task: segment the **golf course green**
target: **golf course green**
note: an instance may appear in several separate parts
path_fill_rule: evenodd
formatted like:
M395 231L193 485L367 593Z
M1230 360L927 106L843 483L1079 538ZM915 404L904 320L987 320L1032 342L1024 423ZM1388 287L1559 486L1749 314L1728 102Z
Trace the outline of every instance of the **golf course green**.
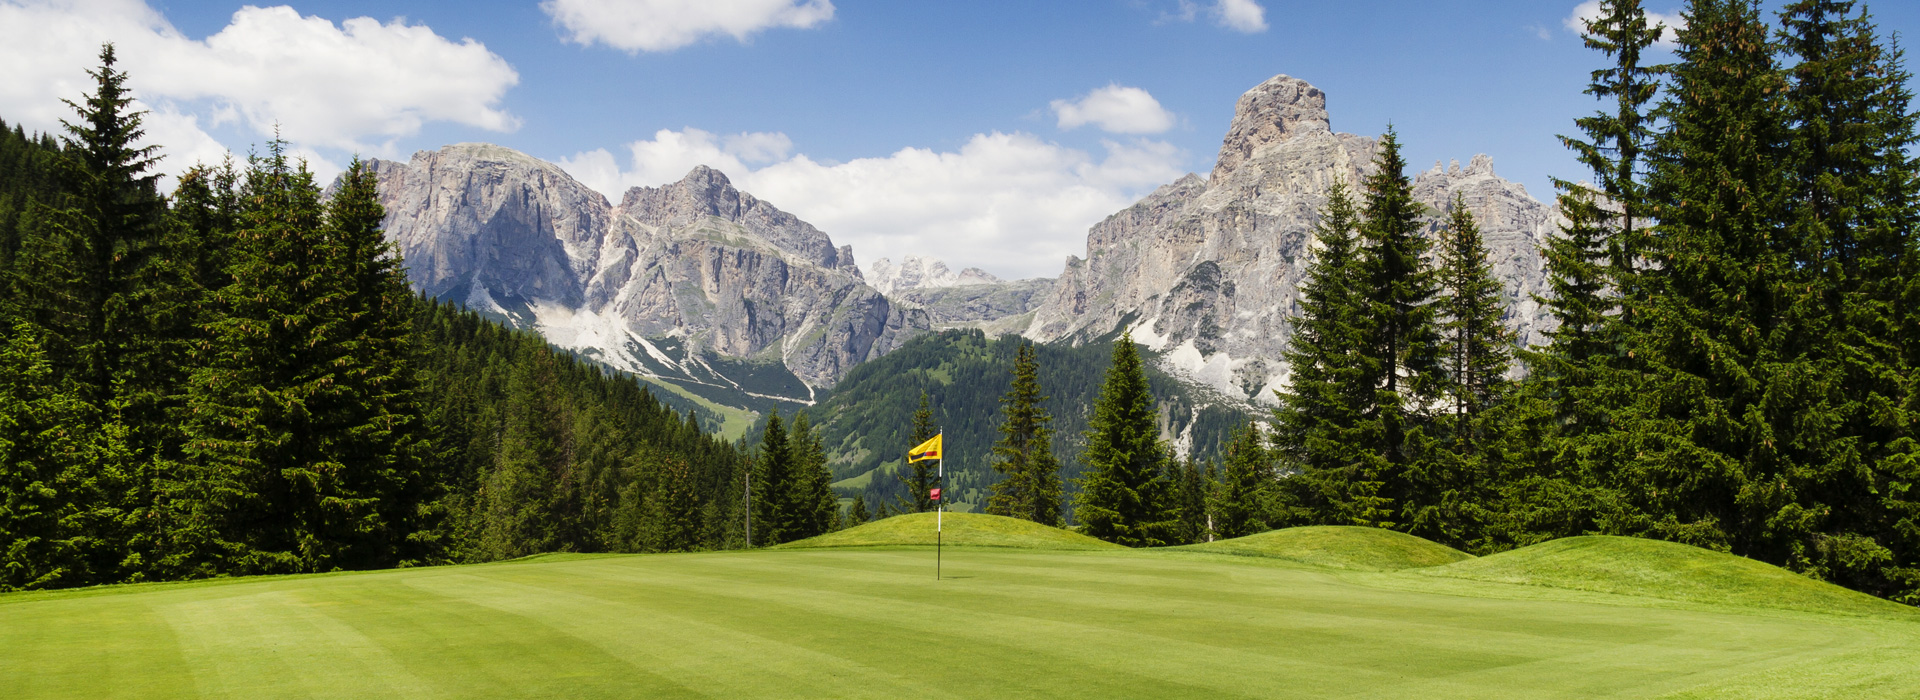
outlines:
M1315 528L1262 534L1239 542L1147 551L1112 548L1069 533L988 516L947 514L943 580L934 579L934 550L919 543L931 518L906 516L774 550L664 555L550 555L494 564L0 595L0 698L789 698L793 697L1088 698L1909 698L1920 696L1920 613L1720 553L1619 538L1576 538L1478 559L1408 536L1349 528Z

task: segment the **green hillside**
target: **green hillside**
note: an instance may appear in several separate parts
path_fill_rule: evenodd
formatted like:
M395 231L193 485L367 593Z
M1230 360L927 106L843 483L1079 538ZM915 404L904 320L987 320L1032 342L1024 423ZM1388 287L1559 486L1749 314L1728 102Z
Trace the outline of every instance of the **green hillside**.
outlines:
M1387 573L1266 565L1254 557L1186 556L1163 550L1077 550L1032 548L1032 534L999 530L999 519L959 516L950 534L1008 536L1022 546L963 546L947 549L939 581L927 548L858 546L656 555L553 555L489 564L0 595L0 696L13 700L65 698L528 698L1219 698L1911 698L1920 681L1920 625L1912 615L1759 614L1732 598L1678 609L1596 602L1561 588L1515 586L1423 575L1446 567ZM1389 540L1332 529L1278 534L1253 549L1310 553L1317 542L1392 551ZM1508 579L1573 575L1554 557L1506 555L1452 565L1498 564ZM926 529L910 516L841 534L880 540ZM1798 595L1791 581L1753 579L1754 594ZM1605 542L1574 552L1609 557Z
M1070 531L1014 518L983 514L963 513L947 513L941 516L943 532L940 536L944 545L1066 550L1119 550L1123 547ZM784 544L778 547L791 549L812 548L876 546L932 546L936 544L936 513L916 513L897 516L812 538Z
M991 446L998 439L999 401L1009 387L1017 336L990 338L979 330L951 330L920 336L883 357L855 366L823 402L805 410L823 435L839 494L847 498L863 494L870 505L899 502L906 492L893 472L903 464L912 413L923 390L930 396L937 422L946 432L948 488L958 509L972 509L985 502L988 486L996 480L990 468ZM1076 346L1036 345L1041 385L1056 435L1054 444L1066 479L1079 475L1078 451L1088 414L1111 359L1111 338ZM1149 359L1149 379L1162 408L1162 431L1171 437L1190 430L1197 458L1213 459L1231 430L1247 417L1240 408L1151 368L1152 353L1144 353Z
M1368 571L1392 571L1449 564L1473 558L1468 554L1415 536L1384 529L1347 526L1310 526L1284 529L1238 538L1174 548L1178 550L1271 558L1322 567Z
M1657 598L1680 601L1824 612L1843 612L1863 614L1911 614L1913 609L1742 557L1664 541L1608 536L1586 536L1561 539L1502 553L1418 571L1420 575Z

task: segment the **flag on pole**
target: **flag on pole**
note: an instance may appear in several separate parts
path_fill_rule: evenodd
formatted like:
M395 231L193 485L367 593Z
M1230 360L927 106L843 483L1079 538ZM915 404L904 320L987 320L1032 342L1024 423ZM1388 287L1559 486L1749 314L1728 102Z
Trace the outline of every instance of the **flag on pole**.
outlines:
M942 459L942 435L937 435L926 442L911 449L908 456L908 463L931 459Z
M936 501L940 500L941 494L941 488L934 488L930 490L929 497L931 500Z

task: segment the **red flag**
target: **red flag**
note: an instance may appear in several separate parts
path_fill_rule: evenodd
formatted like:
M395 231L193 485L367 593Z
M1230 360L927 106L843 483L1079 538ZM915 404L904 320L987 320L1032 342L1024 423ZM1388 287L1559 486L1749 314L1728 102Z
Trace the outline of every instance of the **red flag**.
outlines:
M929 496L931 500L937 501L940 500L941 492L941 488L934 488L930 490Z

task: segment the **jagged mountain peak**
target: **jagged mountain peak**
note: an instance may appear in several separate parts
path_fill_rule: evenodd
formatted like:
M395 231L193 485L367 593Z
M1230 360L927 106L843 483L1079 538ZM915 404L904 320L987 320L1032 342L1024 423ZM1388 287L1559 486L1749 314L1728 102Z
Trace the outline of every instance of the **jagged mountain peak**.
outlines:
M373 161L387 215L383 227L407 260L411 283L428 296L463 301L472 308L542 332L550 341L623 369L696 387L807 402L812 387L829 385L855 364L884 353L929 326L925 311L897 307L862 281L849 247L835 247L825 232L737 188L720 171L700 166L676 183L629 190L618 207L559 168L517 151L488 144L459 144L417 154L408 162Z
M1038 341L1084 341L1128 327L1136 340L1164 353L1163 361L1232 399L1261 401L1286 384L1288 373L1282 357L1297 309L1299 284L1312 257L1311 232L1334 184L1357 185L1372 169L1379 145L1373 138L1331 131L1324 93L1304 80L1280 74L1243 94L1210 178L1182 177L1090 228L1087 258L1070 257L1060 277L1040 302L1023 334ZM1538 247L1556 228L1554 210L1493 173L1492 159L1482 154L1463 167L1441 168L1416 176L1415 197L1433 212L1444 212L1457 194L1475 214L1489 243L1495 273L1507 284L1508 323L1526 343L1536 340L1548 323L1532 300L1545 289Z
M870 265L866 278L869 284L888 294L914 289L936 288L985 284L999 284L1003 280L977 267L968 267L955 274L943 261L918 255L907 255L897 264L888 258L877 259Z
M1286 141L1302 134L1331 131L1325 93L1304 80L1281 74L1273 77L1244 93L1236 104L1235 115L1222 144L1214 171L1214 180L1235 170L1261 147Z
M819 266L861 277L850 246L834 247L828 235L795 216L736 188L723 172L700 164L679 181L655 187L634 187L625 192L617 212L649 226L664 229L686 228L710 217L738 224L740 231Z

